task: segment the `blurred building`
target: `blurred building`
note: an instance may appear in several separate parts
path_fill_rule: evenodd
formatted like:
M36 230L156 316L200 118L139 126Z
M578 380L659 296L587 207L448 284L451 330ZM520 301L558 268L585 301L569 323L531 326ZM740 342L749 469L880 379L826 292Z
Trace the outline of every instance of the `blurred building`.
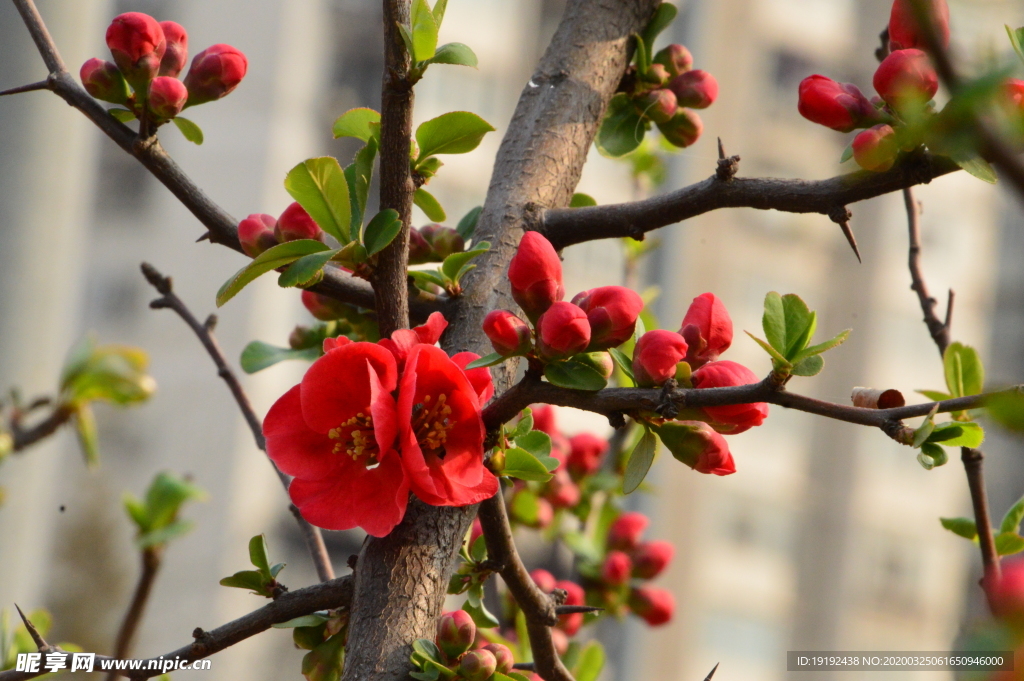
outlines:
M266 531L273 556L289 562L281 580L295 589L316 579L286 508L286 497L199 343L175 315L146 307L153 294L137 271L143 259L174 278L176 290L200 317L214 310L213 292L244 262L237 253L192 242L204 229L158 183L77 114L47 92L0 99L0 360L0 386L19 385L28 397L53 391L65 349L90 329L103 342L131 343L147 349L160 390L150 404L127 411L100 408L101 468L87 471L69 432L3 463L0 480L8 495L0 510L0 606L49 607L56 617L55 638L107 653L137 574L130 526L119 505L123 490L140 495L158 469L190 474L210 497L184 511L197 529L171 545L136 647L137 656L160 654L188 642L194 627L212 628L260 605L258 597L217 585L219 578L247 567L246 540ZM635 502L655 518L652 534L677 544L677 562L659 584L675 592L679 613L671 625L653 631L632 621L601 627L611 655L607 679L700 679L719 661L718 679L781 679L788 649L944 650L958 633L975 555L970 545L939 528L937 516L964 515L969 505L959 463L928 472L881 433L775 408L764 427L731 440L740 472L727 478L700 476L668 459L656 462L657 493ZM289 201L281 183L288 169L306 157L333 153L346 163L356 148L330 137L330 121L348 108L380 105L380 4L369 0L49 0L40 6L72 71L88 57L105 54L103 27L117 11L138 10L185 25L193 53L214 42L234 43L251 59L248 78L232 96L193 112L208 141L196 148L167 128L162 143L201 187L237 218L253 212L279 213ZM814 379L794 379L793 389L842 403L852 387L941 388L942 369L908 286L905 216L898 195L853 205L862 266L828 218L737 210L706 215L657 234L662 244L643 271L662 292L657 305L664 328L676 328L691 298L709 289L726 301L738 333L728 357L765 373L768 359L740 331L759 332L763 294L797 292L820 314L819 336L853 327L851 340L828 355L826 372ZM671 159L669 188L705 178L716 166L715 137L742 157L742 175L822 178L837 174L845 137L804 121L796 112L796 86L813 71L869 87L875 38L887 19L888 0L688 0L674 31L721 84L721 100L705 113L705 138ZM484 199L495 152L519 95L562 12L560 0L455 0L448 9L440 40L466 42L479 54L480 69L434 66L416 89L416 123L455 109L474 111L499 128L472 154L451 157L431 187L454 221ZM961 173L917 190L924 205L924 263L933 291L958 290L954 337L987 350L994 305L1003 335L991 347L1006 380L1019 379L1019 319L1002 315L1003 306L1019 308L1020 283L1012 277L1024 245L1010 238L1020 220L1004 219L996 191ZM294 291L281 290L267 277L219 310L218 336L231 360L253 338L283 345L292 326L309 320ZM218 674L251 679L297 678L300 657L287 632L274 630L216 656ZM967 50L1003 45L995 29L1022 19L1020 1L953 3L955 36ZM0 88L41 79L44 69L11 4L0 4ZM610 283L623 264L617 244L598 241L566 252L569 292ZM635 197L627 167L594 154L579 188L606 204ZM260 414L299 377L304 366L285 363L243 380ZM328 533L339 575L360 537ZM566 415L569 428L608 428L601 418Z

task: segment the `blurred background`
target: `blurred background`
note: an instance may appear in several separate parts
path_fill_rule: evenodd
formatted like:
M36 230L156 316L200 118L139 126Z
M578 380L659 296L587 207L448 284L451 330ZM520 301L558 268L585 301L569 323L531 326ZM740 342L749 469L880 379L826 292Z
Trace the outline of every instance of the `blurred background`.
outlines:
M146 306L155 295L137 270L143 260L174 277L176 291L201 318L214 309L214 291L245 261L231 250L192 242L205 230L166 190L77 113L47 92L0 98L0 389L18 386L27 397L54 392L66 351L83 336L140 346L149 353L159 390L149 403L128 411L99 407L101 466L87 471L71 431L5 460L0 468L0 607L49 608L55 617L53 640L75 641L89 651L108 653L138 572L132 529L120 504L125 490L140 496L158 470L190 475L209 497L185 510L196 530L170 545L133 656L157 655L187 643L194 627L213 628L262 604L245 591L217 586L220 578L247 567L247 538L265 531L273 558L288 562L282 581L295 589L316 580L282 490L199 343L175 315ZM739 472L727 478L699 475L663 456L655 465L653 494L629 501L654 519L647 536L674 541L678 557L658 583L676 594L674 622L654 630L636 620L603 623L596 632L610 648L604 680L652 679L698 681L719 661L718 680L767 681L786 677L786 650L946 650L980 616L979 561L975 547L941 528L937 517L971 515L961 463L925 472L911 453L879 432L773 407L765 426L730 440ZM107 57L103 34L112 16L130 9L177 21L189 30L191 54L215 42L233 43L250 57L248 77L231 97L190 114L207 134L202 148L186 143L172 127L161 131L162 143L199 185L231 214L280 213L290 200L281 185L286 172L304 157L331 154L347 164L356 147L330 138L333 118L353 106L380 107L381 3L367 0L39 0L40 8L72 72L90 56ZM824 217L729 209L657 232L658 246L639 271L644 284L661 289L655 307L664 328L676 329L692 297L712 290L726 303L738 332L729 357L764 374L769 360L741 330L758 331L765 292L798 292L820 316L820 336L854 330L818 378L796 380L801 393L845 403L853 386L914 390L943 387L941 364L909 286L905 211L899 194L851 206L864 263L859 265L836 226ZM720 101L703 113L705 135L695 146L665 158L665 183L660 189L634 181L629 164L592 155L579 188L603 203L624 201L703 179L715 170L717 136L729 154L742 155L741 175L819 178L835 175L848 137L802 120L795 107L798 82L814 72L869 88L878 34L888 20L889 0L687 0L662 42L682 42L721 85ZM960 172L916 190L923 205L924 269L934 295L957 290L953 337L980 348L992 384L1024 381L1024 222L1016 199ZM440 40L466 42L478 53L481 68L434 67L416 89L416 123L451 110L473 110L499 128L472 154L445 158L446 168L430 186L454 222L484 198L494 155L517 99L564 9L564 0L451 0ZM294 324L311 322L294 290L281 290L268 276L219 310L218 338L233 362L250 339L284 346ZM950 0L954 43L969 65L1010 52L1002 24L1024 24L1022 0ZM300 658L288 631L272 630L215 656L212 678L298 679ZM0 89L45 78L42 63L11 3L0 5ZM595 242L566 251L567 293L619 282L624 265L619 242ZM1024 491L1019 443L992 432L984 448L993 513L998 518ZM291 361L242 379L260 414L301 376L305 366ZM339 575L362 539L353 533L326 533ZM561 410L565 430L609 432L605 420Z

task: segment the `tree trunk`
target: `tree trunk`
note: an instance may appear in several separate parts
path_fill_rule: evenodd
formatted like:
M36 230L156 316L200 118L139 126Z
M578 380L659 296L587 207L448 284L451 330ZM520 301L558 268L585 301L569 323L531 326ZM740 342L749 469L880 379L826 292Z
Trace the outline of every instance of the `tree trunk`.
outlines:
M523 92L497 157L483 213L478 224L476 238L492 242L491 250L476 261L479 266L468 275L464 294L444 311L450 325L442 344L449 353L467 350L485 354L490 350L480 327L485 314L494 308L515 308L509 294L506 269L532 209L567 205L577 184L598 125L627 65L628 38L645 26L658 0L570 0L559 28L533 76ZM432 507L413 500L403 522L388 537L366 541L357 564L344 681L404 679L411 666L408 661L414 639L432 637L458 549L476 508ZM509 388L515 370L511 366L495 374L497 392Z

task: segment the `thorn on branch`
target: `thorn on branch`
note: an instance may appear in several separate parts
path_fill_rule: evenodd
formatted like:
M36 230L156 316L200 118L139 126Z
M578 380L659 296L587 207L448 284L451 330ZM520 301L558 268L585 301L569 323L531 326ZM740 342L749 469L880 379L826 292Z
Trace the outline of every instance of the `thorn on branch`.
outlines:
M843 233L856 256L859 263L863 263L856 239L851 227L849 221L852 216L852 212L845 206L837 206L830 210L828 214L829 218L834 222L839 225Z
M567 605L562 605L555 608L556 615L583 614L587 614L604 611L604 608L593 606Z
M716 171L716 178L720 181L730 181L737 173L741 157L737 155L726 157L724 147L720 137L718 140L718 148L719 158Z
M705 678L704 681L711 681L711 680L718 668L720 664L721 663L716 663L716 664Z
M948 293L947 306L945 318L943 325L948 334L951 329L952 317L955 299L955 293L953 289L949 289Z
M218 317L214 314L210 314L205 321L203 325L205 329L209 332L213 332L218 322Z
M49 78L46 80L37 82L0 91L0 96L22 93L47 89L52 89Z
M196 243L199 243L203 241L210 240L212 236L210 232L208 231L199 237L196 241Z
M18 605L14 604L30 636L40 652L48 652L55 649L48 644L31 621L27 617Z

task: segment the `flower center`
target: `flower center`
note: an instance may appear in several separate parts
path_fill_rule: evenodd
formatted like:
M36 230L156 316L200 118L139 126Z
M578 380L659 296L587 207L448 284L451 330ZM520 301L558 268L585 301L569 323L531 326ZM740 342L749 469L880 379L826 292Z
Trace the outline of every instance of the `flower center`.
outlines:
M378 462L379 450L375 438L372 418L369 414L359 413L328 432L328 437L332 440L337 440L332 450L335 454L344 452L355 461L363 459L368 468L374 467Z
M422 403L414 404L412 422L413 430L420 445L425 454L433 454L443 459L445 453L445 445L448 433L454 426L450 419L452 408L446 404L447 396L441 393L434 401L430 395L425 396Z

